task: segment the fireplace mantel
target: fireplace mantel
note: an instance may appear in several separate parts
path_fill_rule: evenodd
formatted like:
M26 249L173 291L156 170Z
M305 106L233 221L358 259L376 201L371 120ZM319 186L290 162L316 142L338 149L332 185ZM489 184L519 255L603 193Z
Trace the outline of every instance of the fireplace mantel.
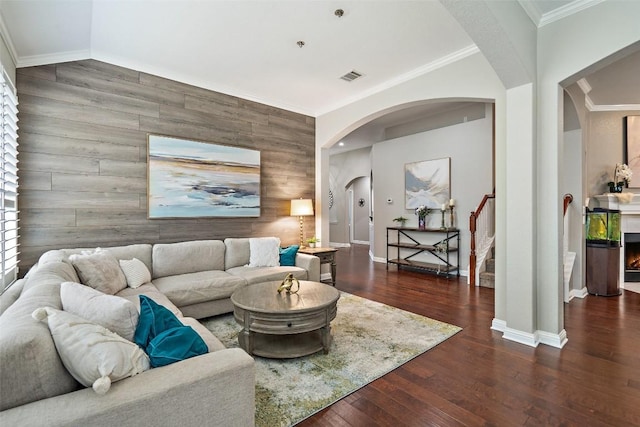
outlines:
M624 196L619 196L613 193L607 193L602 195L594 196L594 198L597 202L595 207L617 210L620 210L622 214L629 214L640 215L640 194L634 193L630 202L626 203L620 199ZM624 195L626 195L630 193L622 193Z
M596 202L594 207L616 210L621 211L621 232L622 236L621 243L622 246L621 251L619 272L620 282L620 287L625 289L624 270L624 233L640 233L640 194L634 193L632 198L628 203L624 198L625 196L618 196L612 193L608 193L603 195L593 196ZM626 195L630 193L622 193Z

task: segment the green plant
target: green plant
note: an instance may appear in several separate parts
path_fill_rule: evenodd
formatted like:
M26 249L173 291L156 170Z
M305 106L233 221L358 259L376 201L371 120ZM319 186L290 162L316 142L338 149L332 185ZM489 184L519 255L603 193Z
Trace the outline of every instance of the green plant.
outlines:
M307 243L316 243L320 240L318 238L314 236L315 237L312 237L308 239L307 238Z
M404 226L405 224L408 220L409 219L402 216L400 216L393 219L394 222L398 222L401 226Z

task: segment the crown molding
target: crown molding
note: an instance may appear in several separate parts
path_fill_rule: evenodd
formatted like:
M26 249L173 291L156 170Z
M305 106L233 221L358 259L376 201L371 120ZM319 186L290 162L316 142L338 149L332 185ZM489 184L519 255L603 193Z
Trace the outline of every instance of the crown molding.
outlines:
M640 111L640 104L627 104L605 105L598 105L591 103L591 107L587 106L589 111L598 112L623 111Z
M537 24L539 28L569 16L583 10L601 3L606 0L574 0L572 2L553 10L550 12L543 14L540 20Z
M17 64L17 54L16 50L5 23L4 18L0 11L0 35L5 43L9 52L9 54L14 64Z
M422 66L384 82L352 97L346 99L323 110L316 112L316 117L320 116L378 93L443 67L480 52L479 48L473 44Z
M586 96L592 89L592 88L586 79L587 78L582 78L578 80L577 83L579 87Z
M593 6L606 0L575 0L569 3L544 14L543 15L533 0L518 0L518 2L535 25L539 28L556 21Z

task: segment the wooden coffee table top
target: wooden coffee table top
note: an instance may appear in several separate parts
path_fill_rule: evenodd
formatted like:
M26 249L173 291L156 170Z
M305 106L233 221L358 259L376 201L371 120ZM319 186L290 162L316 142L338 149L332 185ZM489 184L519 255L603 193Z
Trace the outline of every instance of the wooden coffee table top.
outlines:
M303 313L317 310L336 303L340 296L339 290L331 286L317 282L300 280L300 290L294 294L288 294L284 291L279 294L277 290L282 281L266 282L248 286L240 289L232 294L231 299L234 306L256 313Z

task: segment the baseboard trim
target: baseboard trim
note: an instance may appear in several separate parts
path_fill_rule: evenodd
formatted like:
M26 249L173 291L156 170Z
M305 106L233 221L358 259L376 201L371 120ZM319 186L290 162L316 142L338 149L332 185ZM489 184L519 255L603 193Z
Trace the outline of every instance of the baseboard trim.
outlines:
M332 276L330 272L328 273L322 273L320 276L320 280L321 282L326 281L332 281Z
M536 331L539 338L539 342L543 344L557 348L563 348L568 341L567 337L566 330L563 329L559 334L555 334L544 331Z
M556 334L538 330L533 333L528 333L507 327L506 321L494 318L492 321L491 329L503 333L503 338L512 341L532 347L536 347L540 344L546 345L561 349L568 341L566 330L563 329L559 334Z
M581 298L585 298L588 294L587 288L583 287L582 289L572 289L569 294L569 301L571 301L574 297Z
M532 347L537 347L540 342L539 339L538 332L530 333L506 327L503 333L503 338L512 341Z
M342 248L340 247L347 248L351 247L351 243L344 243L330 242L329 245L331 247Z
M350 243L364 245L370 245L370 242L368 241L364 241L354 240Z
M492 321L491 329L494 330L501 332L505 332L504 331L506 328L506 321L494 318Z
M387 260L386 258L378 257L374 257L372 253L370 253L371 258L374 262L385 263L387 262Z

